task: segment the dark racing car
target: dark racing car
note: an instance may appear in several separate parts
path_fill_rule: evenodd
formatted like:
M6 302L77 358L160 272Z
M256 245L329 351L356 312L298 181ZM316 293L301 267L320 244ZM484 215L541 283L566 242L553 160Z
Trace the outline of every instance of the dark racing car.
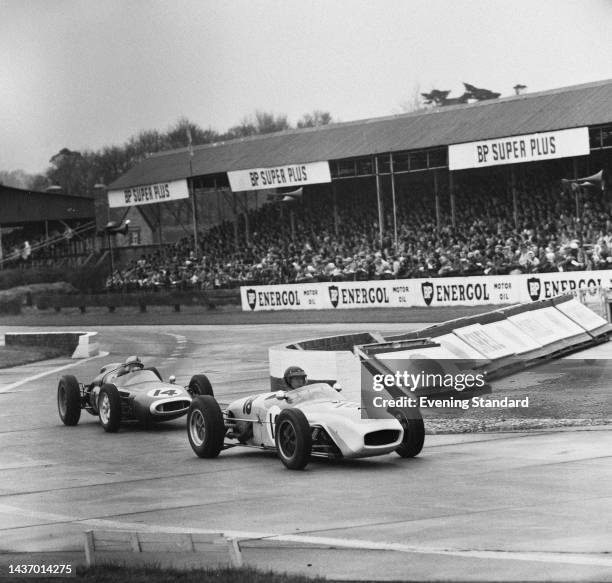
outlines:
M90 384L79 383L73 375L63 375L58 383L57 398L59 415L64 425L73 426L79 423L82 409L99 418L105 432L116 432L123 420L136 420L146 427L153 423L175 419L187 414L194 395L205 394L210 390L210 383L205 375L193 375L187 387L176 386L173 376L165 383L156 367L145 367L137 356L131 356L123 363L110 363L103 367Z

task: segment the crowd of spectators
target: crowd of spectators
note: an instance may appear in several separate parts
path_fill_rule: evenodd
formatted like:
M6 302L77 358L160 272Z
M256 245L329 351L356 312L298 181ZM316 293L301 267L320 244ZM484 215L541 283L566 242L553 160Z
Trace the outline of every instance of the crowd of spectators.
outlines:
M333 210L329 195L306 195L298 202L268 204L249 214L249 240L247 244L244 221L235 225L226 222L201 235L197 250L189 238L159 248L155 253L143 255L108 278L107 287L113 289L150 289L168 287L208 289L233 287L248 284L482 275L568 271L612 268L612 207L600 190L583 196L577 205L573 192L560 193L559 180L537 174L520 181L517 186L517 222L512 197L506 187L482 182L467 183L457 188L455 199L455 220L453 225L448 199L441 204L439 225L431 190L416 187L406 188L397 195L397 245L394 236L394 224L389 197L385 201L385 236L380 241L376 195L364 192L339 194L337 208Z

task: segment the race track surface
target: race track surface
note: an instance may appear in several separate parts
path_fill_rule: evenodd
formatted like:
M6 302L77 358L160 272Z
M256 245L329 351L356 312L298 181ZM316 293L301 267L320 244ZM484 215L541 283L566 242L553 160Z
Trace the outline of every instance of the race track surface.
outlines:
M84 412L78 427L63 427L55 403L58 377L67 373L89 381L104 363L138 353L148 365L156 365L164 377L174 373L180 385L186 384L193 373L205 372L210 378L220 401L268 389L267 347L271 344L350 331L377 330L384 333L409 329L408 324L312 324L308 325L194 326L117 326L98 328L100 345L110 355L84 361L59 360L0 371L0 553L53 553L82 551L83 531L91 528L172 531L221 531L243 537L244 560L259 567L322 575L330 578L477 581L611 581L612 503L612 431L607 427L515 433L428 435L421 456L407 461L395 455L349 462L312 461L304 472L288 472L274 455L238 447L224 452L214 461L196 458L187 442L184 418L148 429L125 424L118 434L105 434L96 419ZM281 540L281 550L269 550Z

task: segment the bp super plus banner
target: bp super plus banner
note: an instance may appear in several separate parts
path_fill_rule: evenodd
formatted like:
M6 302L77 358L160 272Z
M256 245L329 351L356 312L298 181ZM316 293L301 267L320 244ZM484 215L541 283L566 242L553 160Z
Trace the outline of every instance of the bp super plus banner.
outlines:
M449 170L456 170L545 160L586 155L590 153L588 127L577 128L483 140L449 146Z
M186 180L178 180L131 187L120 190L113 190L108 192L109 207L131 207L157 203L168 202L176 200L188 198L189 192Z
M325 183L331 182L331 176L328 161L303 163L289 165L232 171L227 173L231 189L234 192L289 187L297 187L310 184Z

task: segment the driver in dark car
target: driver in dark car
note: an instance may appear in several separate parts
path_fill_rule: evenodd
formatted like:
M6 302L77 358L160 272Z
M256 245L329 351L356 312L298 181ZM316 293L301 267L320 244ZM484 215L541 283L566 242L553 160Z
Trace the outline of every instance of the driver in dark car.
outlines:
M127 358L123 366L119 370L116 376L121 376L144 368L144 365L139 357L134 355Z
M94 386L100 386L105 378L107 379L107 383L112 378L116 378L135 371L144 369L144 365L139 356L133 355L128 357L124 363L116 368L112 369L103 368L101 372L93 379L92 384Z

